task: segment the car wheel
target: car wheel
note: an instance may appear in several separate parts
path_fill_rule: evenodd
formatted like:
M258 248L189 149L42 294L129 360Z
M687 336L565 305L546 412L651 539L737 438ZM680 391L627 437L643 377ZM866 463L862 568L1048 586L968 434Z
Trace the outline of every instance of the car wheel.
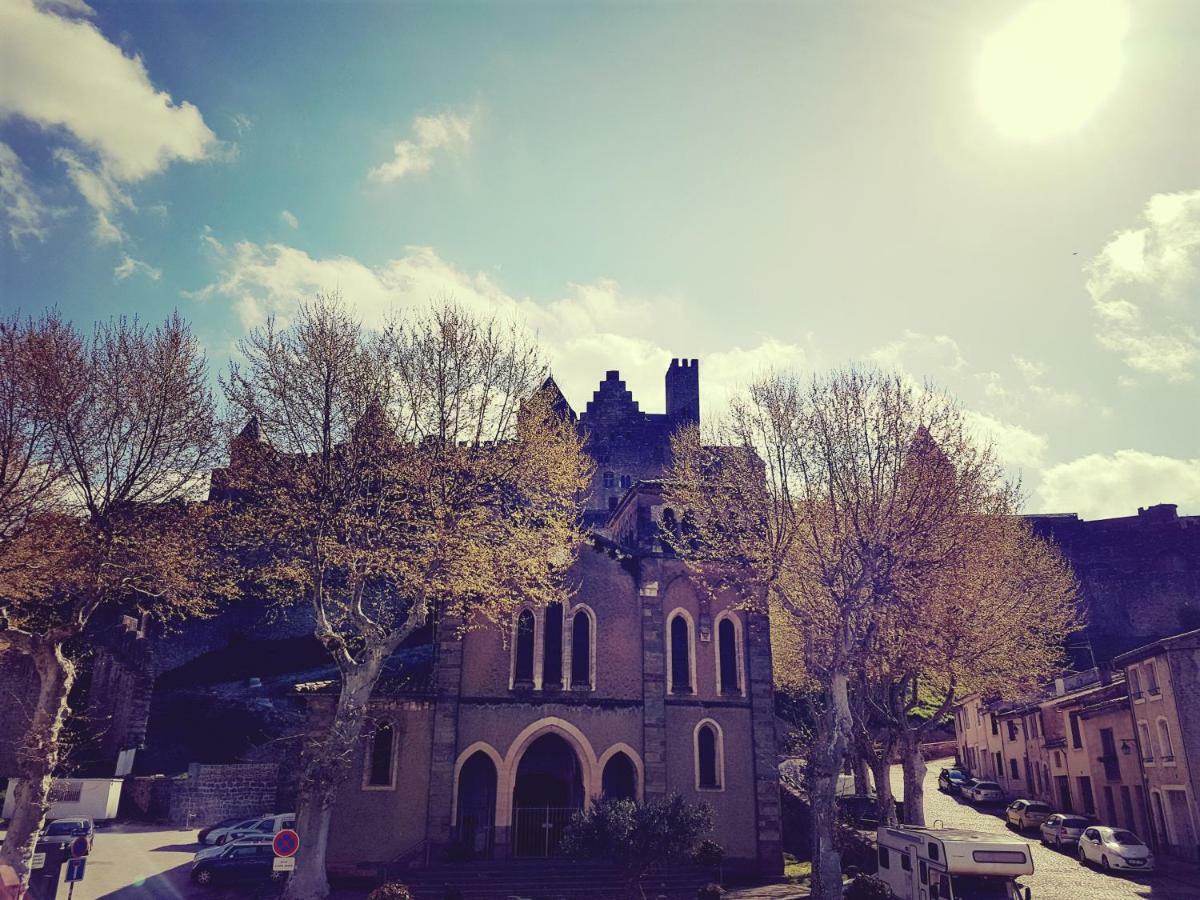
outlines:
M1108 860L1106 855L1103 855L1101 861L1103 870L1107 873L1111 873L1111 867Z
M193 871L192 876L193 881L201 885L211 885L214 879L213 872L207 868L200 868Z
M1089 862L1084 849L1080 844L1077 849L1077 855L1080 863L1086 867L1089 865Z

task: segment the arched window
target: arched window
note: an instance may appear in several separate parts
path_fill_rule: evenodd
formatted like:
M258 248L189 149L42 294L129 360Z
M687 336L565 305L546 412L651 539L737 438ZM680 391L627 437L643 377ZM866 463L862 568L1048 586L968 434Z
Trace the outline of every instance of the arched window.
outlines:
M602 790L605 798L637 800L637 773L633 761L623 752L617 752L609 759L604 768L602 778Z
M691 652L692 646L690 621L681 612L672 616L670 624L670 691L674 693L693 693Z
M705 720L697 725L695 733L696 784L697 790L723 790L723 754L722 737L718 726L711 720Z
M586 610L580 609L573 615L571 634L571 688L592 688L592 619Z
M1165 718L1158 718L1159 742L1162 762L1170 762L1174 761L1173 745L1168 724Z
M544 659L542 683L544 689L559 689L562 685L563 655L563 608L561 603L547 604L544 625Z
M366 787L375 788L394 788L394 765L395 735L394 726L389 722L380 722L375 727L369 742L368 751Z
M1128 670L1128 684L1131 695L1134 700L1142 699L1142 694L1140 684L1140 680L1137 667L1130 667Z
M724 694L737 694L741 692L739 630L738 623L730 614L719 620L717 628L718 680L719 691Z
M531 687L533 683L534 641L535 620L532 611L524 608L517 618L515 641L514 686Z

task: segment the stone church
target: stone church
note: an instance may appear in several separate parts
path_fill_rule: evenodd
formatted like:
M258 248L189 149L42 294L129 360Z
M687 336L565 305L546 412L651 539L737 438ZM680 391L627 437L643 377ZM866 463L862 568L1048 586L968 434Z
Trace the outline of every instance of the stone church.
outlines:
M350 873L410 855L505 858L551 856L572 813L599 795L650 800L671 793L710 804L714 812L714 839L726 850L727 866L769 875L781 870L780 806L767 617L739 608L731 597L710 598L691 584L682 564L664 550L655 528L663 506L658 480L669 460L671 434L678 426L699 420L698 362L675 359L666 373L666 413L642 412L616 371L610 371L578 416L550 379L560 413L576 422L597 465L586 515L591 537L570 574L577 589L565 605L523 608L504 626L436 636L426 677L412 675L424 658L417 651L381 682L372 702L370 728L334 810L329 849L330 870ZM315 712L332 704L328 684L302 685Z

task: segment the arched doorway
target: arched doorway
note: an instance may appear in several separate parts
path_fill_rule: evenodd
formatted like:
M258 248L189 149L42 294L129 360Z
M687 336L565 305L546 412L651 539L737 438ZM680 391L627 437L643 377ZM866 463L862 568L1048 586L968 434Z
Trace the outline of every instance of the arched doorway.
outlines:
M548 733L534 740L523 753L517 767L513 793L513 853L518 856L550 856L556 853L564 830L574 813L583 808L584 792L581 762L573 747L558 733Z
M610 799L622 799L637 800L637 773L633 762L624 752L618 751L609 759L604 768L602 778L602 791L604 796Z
M456 830L455 839L465 854L474 857L490 857L493 846L497 787L497 771L493 760L481 750L475 752L461 767L458 780Z

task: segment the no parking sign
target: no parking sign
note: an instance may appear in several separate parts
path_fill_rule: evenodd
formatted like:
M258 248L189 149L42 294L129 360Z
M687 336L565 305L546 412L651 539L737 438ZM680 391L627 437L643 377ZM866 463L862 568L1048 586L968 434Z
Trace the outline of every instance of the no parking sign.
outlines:
M275 834L273 839L272 846L276 856L285 858L294 856L298 851L300 844L300 839L298 833L293 829L284 829Z

